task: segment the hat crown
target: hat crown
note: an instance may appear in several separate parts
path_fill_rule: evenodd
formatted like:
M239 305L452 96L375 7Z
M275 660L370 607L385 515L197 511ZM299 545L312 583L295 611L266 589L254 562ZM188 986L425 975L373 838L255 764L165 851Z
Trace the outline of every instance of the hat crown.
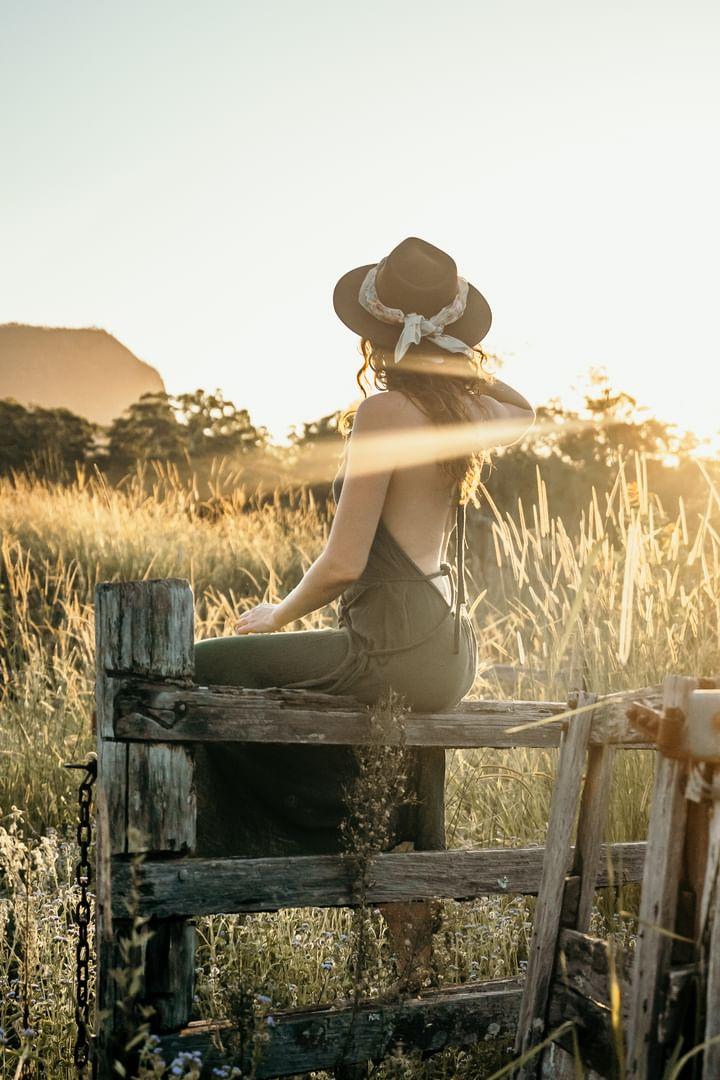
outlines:
M458 287L457 264L447 253L423 240L415 237L409 237L396 246L382 262L377 271L376 286L378 298L388 307L398 308L406 314L415 313L430 318L454 300Z

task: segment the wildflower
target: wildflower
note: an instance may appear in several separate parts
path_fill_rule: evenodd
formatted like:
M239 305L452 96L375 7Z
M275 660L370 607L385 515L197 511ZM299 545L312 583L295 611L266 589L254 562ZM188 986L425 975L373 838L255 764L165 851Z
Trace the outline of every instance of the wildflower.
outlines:
M327 970L331 970L334 966L334 961L331 959L327 959L322 962L321 966Z
M202 1054L197 1050L193 1051L184 1051L177 1055L170 1066L170 1073L174 1076L183 1076L185 1072L185 1065L202 1065Z
M271 1004L272 1002L270 997L266 995L260 994L256 994L256 1000L263 1004Z

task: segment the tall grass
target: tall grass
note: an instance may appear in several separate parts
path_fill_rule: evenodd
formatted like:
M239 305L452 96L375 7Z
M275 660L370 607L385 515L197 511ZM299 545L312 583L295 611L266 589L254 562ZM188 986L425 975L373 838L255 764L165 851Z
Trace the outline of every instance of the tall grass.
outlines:
M116 578L186 576L196 592L197 638L229 632L237 610L285 595L324 546L328 518L309 496L279 492L260 508L243 489L202 502L194 486L167 469L157 469L151 480L139 473L114 489L92 474L63 487L25 478L0 483L0 1067L11 1076L21 1056L44 1062L47 1077L65 1077L71 1059L73 946L71 911L76 779L61 764L84 759L94 747L90 724L93 694L93 588L98 581ZM490 525L469 516L469 573L479 600L474 610L480 646L479 674L471 696L564 699L571 670L584 672L587 687L601 693L659 683L666 671L707 675L716 671L720 628L720 499L706 480L690 509L681 501L671 514L648 489L644 461L635 458L607 492L593 493L572 534L553 513L540 472L536 502L505 515L493 510ZM349 912L309 910L245 917L218 916L200 919L196 1006L200 1016L223 1016L231 993L249 987L278 1007L348 996L352 925ZM555 751L514 750L451 752L447 796L448 841L452 847L543 844L556 760ZM445 923L437 942L440 984L515 974L526 958L533 902L522 898L492 897L465 904L445 903ZM607 839L640 840L645 834L651 783L650 755L630 750L617 756ZM375 961L374 993L387 987L390 948L381 919L372 916L369 950ZM481 1054L447 1054L424 1068L428 1075L481 1075ZM593 925L626 935L629 926L600 906ZM300 620L296 629L333 625L331 606ZM490 564L473 553L489 546L493 554Z

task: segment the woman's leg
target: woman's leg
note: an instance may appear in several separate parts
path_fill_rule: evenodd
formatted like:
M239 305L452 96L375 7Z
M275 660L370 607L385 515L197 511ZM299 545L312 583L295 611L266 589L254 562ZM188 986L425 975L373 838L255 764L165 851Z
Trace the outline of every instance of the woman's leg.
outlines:
M339 850L339 824L344 815L343 788L355 772L354 756L351 747L226 742L199 744L196 751L196 766L198 809L198 853L209 856L242 855L259 857L275 855L324 853ZM272 687L321 676L339 666L348 651L348 637L342 630L324 630L241 635L202 640L195 643L195 681L201 685L235 685L253 689Z
M198 783L198 851L202 854L283 854L339 850L339 822L344 813L340 789L352 778L354 761L350 748L295 745L221 743L204 745L196 759ZM217 637L195 643L195 681L201 685L237 685L249 688L264 688L319 677L336 668L347 654L348 638L342 631L328 630ZM397 960L399 982L409 989L423 984L431 968L433 929L437 929L440 904L436 901L379 904L386 921ZM415 752L413 781L422 802L400 813L400 835L415 838L397 846L426 850L444 849L444 750L426 749Z
M249 688L281 687L293 682L322 676L337 667L347 654L349 643L347 635L341 630L325 629L314 631L280 632L269 634L253 634L229 636L200 640L195 643L195 682L201 685L237 685Z

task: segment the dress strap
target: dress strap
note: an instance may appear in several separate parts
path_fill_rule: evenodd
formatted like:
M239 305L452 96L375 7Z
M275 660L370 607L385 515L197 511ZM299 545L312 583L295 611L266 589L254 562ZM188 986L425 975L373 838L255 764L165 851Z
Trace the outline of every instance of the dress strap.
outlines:
M466 505L461 499L461 481L457 482L456 520L455 529L456 535L455 580L453 581L452 567L446 562L441 563L440 569L429 574L419 573L412 577L398 577L377 579L363 578L359 580L363 587L357 595L345 603L345 611L360 599L367 589L382 586L396 582L414 582L428 580L441 575L451 577L453 595L450 609L446 609L445 618L454 606L454 631L453 654L459 654L460 627L463 609L466 609L466 588L464 562L464 555L466 524ZM401 649L376 650L375 656L385 652L401 651ZM407 649L412 646L402 646ZM436 627L431 633L437 631Z
M412 577L384 577L380 579L361 578L363 585L384 585L389 583L402 582L414 582L428 580L440 576L452 576L452 568L448 562L442 562L439 570L429 573L424 573L418 574Z
M465 503L461 501L460 483L458 482L456 513L456 571L457 591L455 607L454 638L453 651L456 655L459 651L460 626L462 609L466 607L466 597L464 563L465 529L466 521L466 508Z

